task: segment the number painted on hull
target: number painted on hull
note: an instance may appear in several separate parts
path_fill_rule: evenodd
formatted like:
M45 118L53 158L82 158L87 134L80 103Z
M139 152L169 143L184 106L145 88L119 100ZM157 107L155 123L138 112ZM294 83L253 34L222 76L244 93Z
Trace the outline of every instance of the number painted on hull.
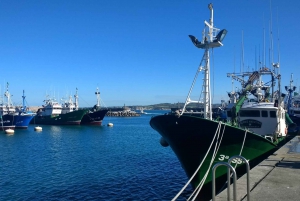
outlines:
M229 156L226 156L221 154L220 157L221 158L217 158L221 161L224 161L224 159L229 159Z
M239 164L246 163L240 158L234 158L231 163L235 163ZM227 160L231 157L226 155L221 154L218 159L220 161L224 161L226 158ZM247 161L249 161L248 159Z

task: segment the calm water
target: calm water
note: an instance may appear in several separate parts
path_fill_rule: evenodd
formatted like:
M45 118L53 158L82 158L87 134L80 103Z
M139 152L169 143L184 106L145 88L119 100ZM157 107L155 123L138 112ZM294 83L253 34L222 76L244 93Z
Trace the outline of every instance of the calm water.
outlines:
M0 134L0 200L171 200L186 182L187 178L174 154L169 147L165 148L159 144L160 135L149 126L149 119L153 116L163 112L161 111L144 111L150 113L139 117L104 117L103 126L43 126L43 132L34 132L34 125L30 125L27 130L16 130L14 135ZM182 196L181 200L186 200L191 189ZM112 122L115 127L107 127L107 122Z

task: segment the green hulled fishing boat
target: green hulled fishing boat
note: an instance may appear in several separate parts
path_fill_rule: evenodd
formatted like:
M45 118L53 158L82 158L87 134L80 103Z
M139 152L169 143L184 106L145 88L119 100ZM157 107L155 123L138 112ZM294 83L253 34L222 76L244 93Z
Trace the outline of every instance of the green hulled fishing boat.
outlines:
M212 112L210 88L210 61L209 57L210 53L210 49L222 46L222 42L227 32L213 27L213 6L209 3L209 9L211 13L209 22L205 21L205 27L203 33L202 42L193 36L189 36L196 47L206 50L205 51L183 108L175 113L171 113L152 117L150 124L161 136L161 146L170 146L176 155L188 177L191 184L195 191L193 195L197 197L201 195L201 188L205 188L206 199L211 199L211 170L214 165L219 162L227 162L229 158L236 155L240 155L247 159L251 165L252 164L264 157L268 156L284 143L286 138L288 124L286 120L286 112L283 107L280 89L280 74L275 74L280 64L273 64L273 71L265 68L244 75L243 79L248 77L248 81L242 82L242 88L239 93L238 100L230 103L225 111L227 114L227 121L219 121L216 119L212 119ZM196 82L196 78L202 70L204 74L203 89L203 101L195 101L191 100L191 94ZM186 106L190 103L199 103L203 105L203 117L198 117L185 110ZM216 184L223 187L227 172L227 167L221 167L216 170ZM246 167L242 167L244 162L241 159L237 158L232 161L232 165L238 170L245 171ZM262 75L271 75L272 83L268 86L262 82ZM275 82L275 78L278 82L278 89L274 92ZM273 93L269 93L271 87ZM252 94L253 98L249 98Z
M43 107L38 109L37 113L30 123L33 124L55 125L79 125L81 122L81 120L88 110L76 110L68 112L62 112L63 108L62 105L57 102L53 99L47 99L44 104Z

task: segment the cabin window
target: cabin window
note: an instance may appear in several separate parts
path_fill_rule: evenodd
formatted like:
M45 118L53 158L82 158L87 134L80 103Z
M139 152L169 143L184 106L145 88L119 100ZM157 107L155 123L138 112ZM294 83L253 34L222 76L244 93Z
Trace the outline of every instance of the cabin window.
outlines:
M294 114L300 114L300 111L294 111Z
M270 117L275 118L276 118L276 111L270 111Z
M261 116L264 117L268 117L268 111L261 111Z
M239 113L241 117L260 117L260 111L258 110L241 110L240 113Z

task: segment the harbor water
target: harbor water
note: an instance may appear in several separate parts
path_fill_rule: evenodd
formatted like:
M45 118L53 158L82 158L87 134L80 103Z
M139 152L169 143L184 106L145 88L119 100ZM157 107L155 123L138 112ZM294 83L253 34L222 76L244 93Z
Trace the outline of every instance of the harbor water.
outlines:
M171 200L188 180L175 155L169 147L162 147L159 142L161 136L149 126L149 121L152 116L165 113L167 111L144 111L148 114L143 114L139 117L105 117L102 126L53 126L39 125L44 129L40 132L33 131L36 125L30 125L27 130L16 130L12 136L1 132L0 136L0 200L109 200ZM178 200L186 200L191 192L190 187ZM113 127L106 126L109 122L113 123Z

